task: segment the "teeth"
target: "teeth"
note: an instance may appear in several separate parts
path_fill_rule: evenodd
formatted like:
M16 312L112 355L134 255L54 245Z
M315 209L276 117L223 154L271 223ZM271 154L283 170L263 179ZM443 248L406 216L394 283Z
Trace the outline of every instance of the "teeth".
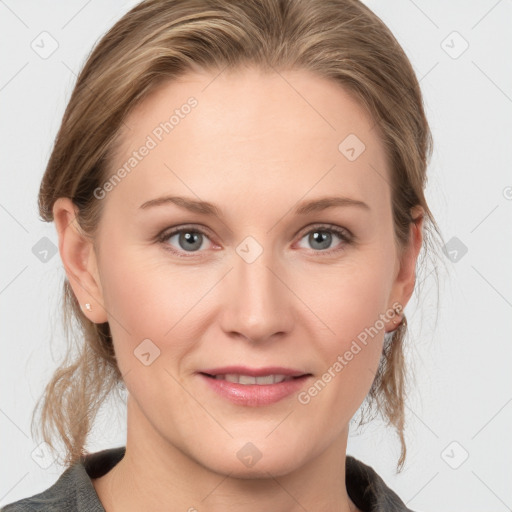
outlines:
M263 376L255 377L254 379L256 384L263 385L275 384L275 375L269 375L267 376ZM243 384L245 383L242 379L242 375L239 382Z
M247 385L248 384L256 384L259 378L251 376L240 375L238 378L238 383Z
M272 375L260 376L256 377L252 376L235 374L226 374L224 375L216 375L215 378L219 380L225 380L229 382L245 385L268 385L282 382L286 380L292 380L292 377L287 376L283 375Z

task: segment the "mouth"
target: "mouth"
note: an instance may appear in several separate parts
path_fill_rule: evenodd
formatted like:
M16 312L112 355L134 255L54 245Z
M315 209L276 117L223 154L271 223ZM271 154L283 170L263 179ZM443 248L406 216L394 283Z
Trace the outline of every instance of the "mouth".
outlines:
M248 406L260 406L269 405L279 401L299 391L313 374L297 370L279 367L254 369L243 367L227 367L196 372L210 389L220 396L237 405Z
M199 372L209 378L217 380L221 380L237 384L246 385L270 385L302 378L302 377L311 374L307 374L296 376L288 376L281 374L272 374L260 376L256 376L232 373L228 374L219 374L213 375L201 372Z

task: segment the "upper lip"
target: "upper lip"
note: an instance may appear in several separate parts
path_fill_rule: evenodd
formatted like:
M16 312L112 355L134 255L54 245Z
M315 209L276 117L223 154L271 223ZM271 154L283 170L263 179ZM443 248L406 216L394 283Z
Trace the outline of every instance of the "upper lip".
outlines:
M218 375L235 374L259 377L257 376L276 375L282 375L294 377L309 375L308 373L300 370L282 367L275 367L252 368L241 366L226 366L224 367L200 370L199 373L215 376Z

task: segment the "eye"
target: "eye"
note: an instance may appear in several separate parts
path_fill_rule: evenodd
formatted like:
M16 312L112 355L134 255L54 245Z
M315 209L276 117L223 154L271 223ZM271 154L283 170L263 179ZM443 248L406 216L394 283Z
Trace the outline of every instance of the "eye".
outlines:
M343 250L345 245L351 243L352 239L352 236L348 230L330 225L321 225L314 228L315 229L311 229L302 236L301 240L305 239L316 252L324 252L331 253ZM330 249L330 247L333 241L333 235L342 241L341 247Z
M158 235L158 240L163 246L167 250L176 254L181 257L190 257L182 253L190 253L198 252L203 246L204 239L209 237L206 232L195 227L180 227L182 228L168 231ZM177 246L169 242L174 238Z

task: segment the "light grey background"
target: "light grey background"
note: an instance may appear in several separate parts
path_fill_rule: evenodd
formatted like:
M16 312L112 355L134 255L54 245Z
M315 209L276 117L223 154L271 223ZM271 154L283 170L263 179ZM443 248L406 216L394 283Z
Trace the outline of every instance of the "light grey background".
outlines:
M416 376L407 407L408 460L403 473L395 475L394 468L400 449L394 433L378 420L358 433L352 430L347 451L373 467L413 511L503 511L512 509L512 371L511 315L512 303L512 173L510 148L512 143L512 1L368 0L364 2L375 11L391 29L410 58L420 81L436 147L429 171L428 199L449 245L448 272L442 279L438 321L436 326L436 290L432 275L424 277L421 298L415 296L406 309L411 330L409 360ZM59 315L63 268L58 254L45 256L36 249L44 236L57 245L56 229L39 221L36 203L39 184L77 74L96 40L137 1L68 1L64 2L0 0L0 139L2 143L0 198L1 252L0 295L1 331L0 461L0 506L48 488L64 470L51 462L30 435L29 422L33 406L61 356L63 344ZM124 411L117 412L106 404L87 449L93 451L125 443ZM59 46L50 56L39 54L50 49L53 37Z

